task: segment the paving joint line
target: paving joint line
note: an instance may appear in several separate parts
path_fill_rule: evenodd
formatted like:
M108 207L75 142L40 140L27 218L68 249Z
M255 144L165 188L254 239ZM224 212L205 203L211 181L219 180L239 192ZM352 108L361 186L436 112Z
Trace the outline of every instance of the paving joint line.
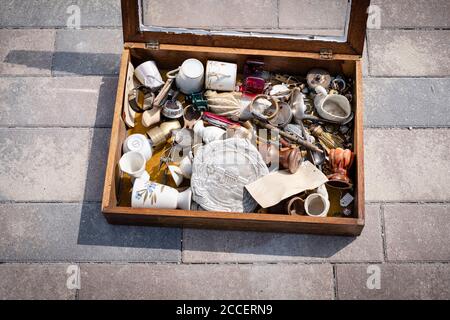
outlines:
M333 300L338 300L338 280L337 271L337 267L334 263L332 266L333 289Z
M111 129L112 126L103 125L91 126L76 126L66 125L68 126L60 125L19 125L21 126L15 125L0 125L0 129L49 129L53 128L70 129ZM437 125L435 126L406 126L402 125L398 126L369 125L364 127L365 130L406 130L410 131L419 130L445 130L450 129L450 125L446 126Z
M123 30L123 26L83 26L79 29L69 28L66 26L61 25L59 26L0 26L0 30L46 30L65 31L69 31L100 30Z
M285 266L308 265L312 266L319 265L330 265L334 266L345 265L357 265L361 266L370 265L395 265L400 266L405 265L450 265L450 260L429 260L419 261L421 260L389 261L384 262L378 261L340 261L328 261L316 262L312 261L292 262L256 262L242 263L238 262L214 263L209 262L199 263L183 263L172 261L160 261L156 262L148 261L78 261L42 261L33 261L10 260L6 261L1 261L0 265L61 265L61 266L69 264L80 265L94 265L129 266L137 265L160 266L167 266L171 265L188 266L188 265L195 266Z
M0 129L95 129L112 129L112 127L110 126L61 126L63 125L55 126L42 126L44 125L36 126L10 126L0 125Z
M382 243L383 251L383 256L384 262L390 261L388 260L387 249L386 230L385 217L384 212L385 206L385 204L381 204L380 207L379 212L380 218Z

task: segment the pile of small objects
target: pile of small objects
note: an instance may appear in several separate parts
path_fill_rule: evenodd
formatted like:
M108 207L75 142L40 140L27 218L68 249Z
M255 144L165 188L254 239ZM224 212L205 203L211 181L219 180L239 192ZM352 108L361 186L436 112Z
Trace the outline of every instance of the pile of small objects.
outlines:
M198 59L188 59L178 68L167 73L164 81L154 61L148 61L135 68L130 63L127 83L128 97L124 104L123 118L129 129L129 135L123 146L123 155L119 163L121 170L133 179L131 206L141 208L204 210L223 212L249 212L314 216L312 217L352 216L355 189L348 172L354 161L353 142L353 80L342 75L332 75L325 69L312 69L304 76L277 74L266 71L263 60L249 60L245 63L242 74L238 77L238 66L232 63L208 60L205 67ZM148 173L148 161L159 162L157 177ZM285 188L288 192L278 194L273 188Z

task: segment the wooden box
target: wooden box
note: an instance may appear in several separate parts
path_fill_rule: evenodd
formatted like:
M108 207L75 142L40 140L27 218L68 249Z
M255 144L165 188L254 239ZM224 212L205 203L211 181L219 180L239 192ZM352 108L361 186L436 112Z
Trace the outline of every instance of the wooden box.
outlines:
M364 226L364 204L363 104L362 91L362 55L364 44L368 7L371 0L357 0L349 1L348 20L342 37L310 37L270 36L251 33L243 34L236 32L198 32L190 30L147 28L142 28L142 2L138 0L122 0L123 29L125 43L121 60L119 78L102 204L102 211L108 222L114 224L173 226L199 228L229 229L356 236L360 234ZM291 74L306 74L312 67L326 68L333 74L341 73L354 78L353 106L355 114L354 135L354 151L356 156L352 171L352 177L355 187L354 216L350 218L315 218L307 216L297 216L266 214L233 213L153 209L140 209L119 206L118 195L119 184L118 175L118 163L122 153L122 144L127 136L127 129L122 117L123 102L126 96L125 87L128 63L131 62L135 65L146 60L155 60L160 68L167 70L177 68L186 58L196 58L205 63L209 59L236 62L241 70L247 58L259 57L264 59L268 71L285 72Z

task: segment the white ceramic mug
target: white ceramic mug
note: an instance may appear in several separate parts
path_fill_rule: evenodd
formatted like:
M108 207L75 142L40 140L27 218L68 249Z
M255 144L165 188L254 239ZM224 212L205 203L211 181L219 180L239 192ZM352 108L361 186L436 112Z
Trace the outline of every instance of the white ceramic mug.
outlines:
M125 141L123 145L123 152L126 153L133 151L139 152L143 155L147 162L152 156L152 149L151 145L149 141L144 135L140 134L133 134L128 137Z
M319 115L324 119L333 121L341 123L345 122L351 115L351 106L349 100L345 96L334 94L329 95L325 89L321 86L317 86L315 90L317 94L314 101L315 107Z
M135 179L141 179L145 181L149 180L150 178L149 174L146 171L146 160L142 153L136 151L132 151L124 154L121 158L119 162L119 166L121 170L126 173L130 176Z
M186 95L201 92L203 88L204 80L204 67L201 61L194 59L185 60L179 69L176 79L176 84L180 91Z
M205 85L206 89L220 91L234 91L236 86L237 72L237 64L215 61L208 61L206 66Z
M135 75L138 80L144 85L152 89L152 90L156 90L160 88L164 85L164 81L163 81L160 73L154 61L147 61L138 66L135 70Z
M148 208L171 209L175 209L190 210L192 198L192 192L190 188L185 191L180 193L176 189L150 181L146 181L139 179L133 184L132 199L132 208Z
M330 203L328 199L323 195L319 193L314 193L307 197L305 201L305 210L307 214L308 215L312 217L326 217L330 208Z

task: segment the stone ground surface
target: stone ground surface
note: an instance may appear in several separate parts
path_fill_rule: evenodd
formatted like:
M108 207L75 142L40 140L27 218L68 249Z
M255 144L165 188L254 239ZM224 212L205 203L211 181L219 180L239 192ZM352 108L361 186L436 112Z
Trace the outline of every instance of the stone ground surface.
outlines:
M42 0L38 1L0 0L0 299L120 299L149 298L265 299L276 298L299 299L450 299L450 190L448 186L450 166L449 94L450 78L450 6L448 0L416 1L373 0L381 10L381 29L368 30L364 73L367 224L362 235L357 238L264 233L114 226L107 224L100 212L100 205L119 61L122 46L120 0ZM272 0L244 1L231 1L215 24L219 27L270 30L320 29L332 34L342 21L334 14L342 11L338 1L324 0L320 9L311 1ZM149 19L170 25L193 25L183 14L165 18L166 8L176 1L149 1ZM81 30L69 30L66 25L72 3L81 9ZM71 289L66 286L71 264L81 267L81 289ZM210 0L193 1L199 10L214 10ZM369 277L379 271L381 276L379 289L373 286ZM238 4L248 9L256 2L262 6L243 15ZM318 11L298 20L298 15L313 7ZM260 10L278 12L276 16L261 18ZM206 18L195 22L201 25L212 22Z

